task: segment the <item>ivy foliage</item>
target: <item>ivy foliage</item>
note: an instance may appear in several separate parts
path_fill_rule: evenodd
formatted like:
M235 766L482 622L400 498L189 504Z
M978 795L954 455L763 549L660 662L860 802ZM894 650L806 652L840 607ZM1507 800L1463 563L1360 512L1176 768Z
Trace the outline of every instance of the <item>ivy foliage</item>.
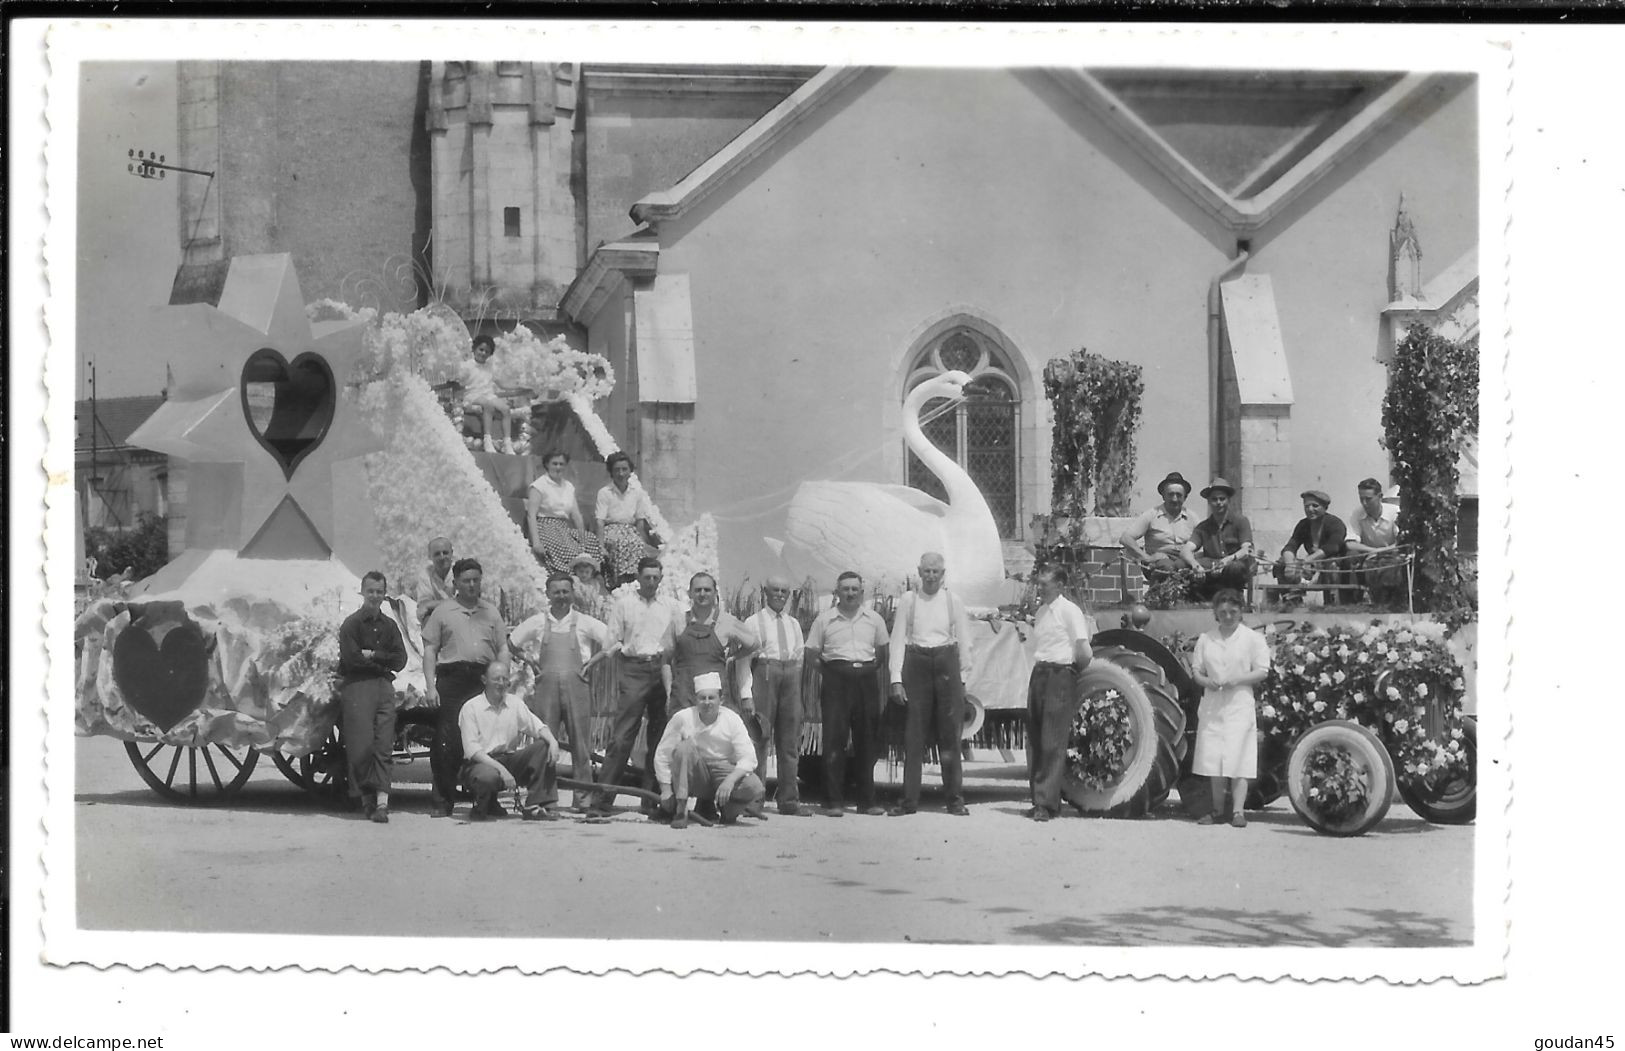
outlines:
M1402 340L1388 366L1388 384L1383 406L1383 445L1390 453L1394 477L1401 488L1400 541L1416 550L1416 598L1419 609L1448 614L1471 609L1476 599L1466 583L1458 543L1460 475L1457 462L1464 443L1478 434L1479 357L1477 337L1464 342L1452 341L1419 324Z
M118 531L97 527L88 528L85 532L86 555L97 560L95 575L97 579L106 579L127 569L131 571L130 580L142 580L164 566L168 561L167 519L152 513L143 513L134 528Z
M1140 365L1107 359L1079 347L1067 357L1052 359L1044 368L1043 385L1053 408L1052 472L1053 476L1052 514L1079 519L1088 515L1121 516L1129 512L1137 466L1136 436L1139 428L1144 384Z

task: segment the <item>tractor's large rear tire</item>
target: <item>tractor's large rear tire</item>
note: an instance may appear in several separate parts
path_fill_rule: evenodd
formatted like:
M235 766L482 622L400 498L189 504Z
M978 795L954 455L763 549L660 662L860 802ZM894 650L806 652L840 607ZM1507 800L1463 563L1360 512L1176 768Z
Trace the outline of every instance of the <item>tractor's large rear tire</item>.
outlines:
M1120 646L1107 645L1094 648L1094 659L1107 659L1133 676L1145 692L1153 709L1158 747L1155 767L1147 785L1146 810L1154 809L1164 802L1177 784L1183 770L1188 768L1189 738L1187 734L1187 719L1178 691L1159 662L1150 655Z
M1467 824L1476 819L1476 720L1471 716L1463 716L1463 742L1466 761L1463 769L1447 780L1432 784L1403 779L1396 784L1399 795L1412 810L1426 821L1437 824Z
M1265 735L1259 738L1258 775L1250 781L1245 805L1246 809L1263 809L1287 793L1286 779L1291 750L1290 746L1277 737Z
M1381 821L1391 806L1395 782L1394 768L1388 750L1371 731L1349 720L1329 720L1313 727L1300 736L1292 748L1286 781L1291 804L1302 820L1316 831L1329 836L1345 837L1362 835ZM1333 818L1316 808L1309 796L1311 786L1307 770L1308 759L1322 748L1341 750L1365 773L1366 802L1358 811Z
M1117 782L1102 789L1091 788L1068 774L1063 782L1062 795L1080 812L1111 817L1141 817L1164 802L1177 781L1185 743L1184 716L1175 692L1157 663L1142 654L1121 647L1105 646L1095 649L1094 658L1079 678L1075 701L1080 708L1086 698L1108 690L1117 690L1128 710L1131 742L1123 773Z

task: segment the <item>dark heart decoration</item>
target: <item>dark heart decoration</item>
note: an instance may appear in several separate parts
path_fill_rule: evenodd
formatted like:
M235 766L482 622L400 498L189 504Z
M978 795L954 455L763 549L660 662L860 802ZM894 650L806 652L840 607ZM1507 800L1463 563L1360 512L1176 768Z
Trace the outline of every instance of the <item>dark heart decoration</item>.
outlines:
M205 698L209 681L208 660L212 640L205 636L200 626L188 616L180 602L157 602L131 608L132 620L115 642L113 652L113 677L131 707L166 732L199 708Z
M337 392L331 369L323 357L309 350L295 357L291 365L278 351L268 348L257 351L245 362L241 383L243 410L250 430L262 446L273 455L289 480L300 462L320 445L333 421Z

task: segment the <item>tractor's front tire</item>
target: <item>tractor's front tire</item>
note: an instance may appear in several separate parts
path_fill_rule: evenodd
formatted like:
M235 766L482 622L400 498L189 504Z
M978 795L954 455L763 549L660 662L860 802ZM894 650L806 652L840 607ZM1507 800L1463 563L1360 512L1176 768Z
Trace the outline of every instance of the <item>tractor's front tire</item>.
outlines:
M1143 654L1116 645L1097 647L1093 659L1079 677L1075 701L1079 707L1087 697L1111 689L1118 691L1128 708L1131 744L1123 772L1117 783L1095 790L1068 774L1063 781L1062 794L1079 812L1114 817L1141 817L1162 804L1177 783L1186 745L1185 718L1176 693L1159 664Z

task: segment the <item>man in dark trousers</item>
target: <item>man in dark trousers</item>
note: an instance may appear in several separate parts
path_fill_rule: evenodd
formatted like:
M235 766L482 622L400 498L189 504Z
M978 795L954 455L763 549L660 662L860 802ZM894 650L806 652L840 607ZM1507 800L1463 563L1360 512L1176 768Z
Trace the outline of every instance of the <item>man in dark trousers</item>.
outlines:
M451 817L459 769L463 760L458 718L463 703L483 690L485 670L494 661L507 659L506 626L495 607L481 598L483 572L479 562L467 557L453 564L454 600L440 603L422 627L426 699L430 707L439 708L436 733L430 756L433 782L433 817Z
M844 783L847 742L851 738L861 813L881 817L887 812L876 803L873 770L877 757L879 710L879 658L890 637L881 616L863 603L864 586L860 574L846 570L837 579L837 604L821 611L810 629L805 648L812 658L821 660L822 743L827 797L823 814L835 818L844 815Z
M475 798L469 821L482 821L488 816L500 813L495 797L506 789L525 821L553 821L559 816L552 809L557 800L556 777L558 742L547 725L516 696L509 696L510 672L508 663L499 659L489 664L484 675L482 695L465 703L459 716L459 730L463 755L461 778Z
M606 652L617 659L618 685L617 706L605 759L599 771L599 783L604 787L589 810L589 820L608 820L616 797L613 788L622 781L640 724L646 722L646 754L643 785L651 791L655 786L653 755L665 728L670 671L669 663L674 644L672 629L677 610L674 602L659 592L663 571L658 559L647 557L639 561L637 587L632 593L613 595L607 625L610 644ZM645 811L654 812L653 804L648 804Z
M1039 822L1051 821L1060 811L1067 745L1076 705L1077 676L1092 660L1089 625L1082 611L1063 592L1068 579L1064 568L1051 565L1039 570L1037 580L1040 603L1035 615L1033 632L1034 664L1029 683L1028 718L1028 766L1032 807L1026 815Z
M889 661L891 700L905 706L903 800L888 812L894 817L916 813L921 795L924 755L928 743L937 746L947 812L960 817L969 815L963 798L961 742L964 704L964 683L970 668L969 622L963 603L943 585L946 571L944 557L932 551L922 555L918 568L920 587L900 597L895 612Z
M387 592L387 580L381 572L368 571L361 580L362 607L344 620L339 631L339 659L342 737L347 760L349 797L373 823L387 823L396 717L396 697L392 683L394 674L406 664L405 645L398 626L380 610Z

